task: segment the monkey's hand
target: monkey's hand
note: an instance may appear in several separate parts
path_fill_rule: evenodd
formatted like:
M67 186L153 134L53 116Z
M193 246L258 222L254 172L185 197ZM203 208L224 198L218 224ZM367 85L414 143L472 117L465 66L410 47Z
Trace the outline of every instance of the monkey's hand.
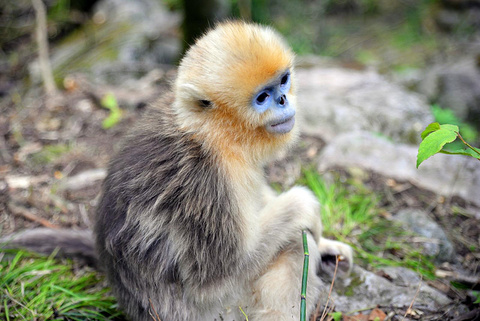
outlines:
M322 257L322 269L328 273L333 275L335 269L336 261L337 256L338 258L338 267L337 272L340 276L345 277L349 275L351 271L353 264L353 252L352 248L348 245L344 243L338 241L330 240L325 238L321 238L318 244L319 250Z

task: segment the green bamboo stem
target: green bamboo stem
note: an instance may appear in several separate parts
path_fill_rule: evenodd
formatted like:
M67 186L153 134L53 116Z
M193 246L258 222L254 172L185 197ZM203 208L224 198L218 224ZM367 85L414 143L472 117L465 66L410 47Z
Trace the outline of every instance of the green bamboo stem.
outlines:
M307 280L308 275L309 259L309 253L307 239L307 234L306 230L303 230L302 233L303 238L304 258L303 272L302 279L301 297L300 316L300 321L305 321L307 317L306 314L306 302Z

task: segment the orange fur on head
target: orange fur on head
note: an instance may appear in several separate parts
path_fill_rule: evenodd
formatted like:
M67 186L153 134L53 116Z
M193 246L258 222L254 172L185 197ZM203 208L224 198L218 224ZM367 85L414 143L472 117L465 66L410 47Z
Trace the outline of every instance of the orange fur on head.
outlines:
M270 28L242 22L228 22L219 25L196 42L181 62L175 88L176 99L175 106L181 128L192 133L223 157L245 161L261 161L271 155L274 151L288 143L297 134L295 129L286 134L270 134L265 129L265 124L271 112L258 113L252 106L252 101L256 92L271 81L289 69L292 74L294 55L279 35ZM212 107L206 109L198 106L198 100L207 100L212 102ZM289 102L295 107L294 92L292 88L288 94Z

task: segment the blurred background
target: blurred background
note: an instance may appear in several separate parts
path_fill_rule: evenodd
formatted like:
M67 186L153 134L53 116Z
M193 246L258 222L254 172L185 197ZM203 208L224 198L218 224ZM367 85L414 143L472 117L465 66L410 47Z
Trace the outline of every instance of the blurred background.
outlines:
M297 54L298 101L303 112L301 140L293 150L265 166L269 181L279 192L297 184L307 184L321 200L326 236L347 242L355 248L357 268L351 280L335 289L337 320L348 320L349 312L376 306L396 321L408 314L408 320L480 320L480 162L463 156L436 155L416 169L415 160L422 130L433 121L458 125L463 138L475 146L480 146L480 0L103 0L2 0L0 4L0 235L37 227L84 229L91 227L97 199L109 160L118 147L122 137L150 104L168 90L176 75L176 68L184 52L194 40L218 22L228 19L241 19L271 26L280 32ZM14 284L19 275L9 261L0 260L0 287L7 286L12 290L0 299L0 318L16 320L37 310L39 319L70 317L76 312L101 321L117 314L110 300L108 309L104 307L105 283L85 291L99 293L101 299L73 312L59 303L76 299L51 299L55 302L29 309L28 292L33 300L38 297L39 277L25 292L25 283ZM68 263L69 279L76 279L88 270L98 282L99 275L85 267ZM422 286L413 309L407 310L420 282ZM25 256L25 266L31 265L30 256ZM49 275L44 273L27 271L31 275ZM454 142L452 148L462 147L462 143Z
M477 128L480 123L480 81L478 75L479 56L480 2L476 0L321 0L290 1L274 0L218 0L196 1L181 0L101 1L46 0L46 32L51 48L51 63L55 82L58 88L66 88L65 79L77 72L92 75L94 80L111 84L121 83L130 77L139 78L155 68L166 69L165 65L176 65L184 51L194 40L217 21L232 18L239 18L270 25L282 33L299 56L312 55L330 58L348 68L362 69L371 68L390 77L410 89L424 94L434 106L434 113L447 118L450 111L442 113L441 107L453 111L454 116ZM30 0L4 0L0 5L0 69L0 95L5 96L23 90L42 81L37 62L37 45L34 37L35 13ZM477 136L465 125L468 138L476 140Z

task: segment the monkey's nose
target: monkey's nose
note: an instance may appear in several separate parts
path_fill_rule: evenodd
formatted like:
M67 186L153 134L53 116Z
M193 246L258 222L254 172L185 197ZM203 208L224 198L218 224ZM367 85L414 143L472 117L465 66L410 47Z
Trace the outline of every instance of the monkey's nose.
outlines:
M287 99L286 101L286 97L285 95L281 95L279 99L279 105L281 106L285 106Z

